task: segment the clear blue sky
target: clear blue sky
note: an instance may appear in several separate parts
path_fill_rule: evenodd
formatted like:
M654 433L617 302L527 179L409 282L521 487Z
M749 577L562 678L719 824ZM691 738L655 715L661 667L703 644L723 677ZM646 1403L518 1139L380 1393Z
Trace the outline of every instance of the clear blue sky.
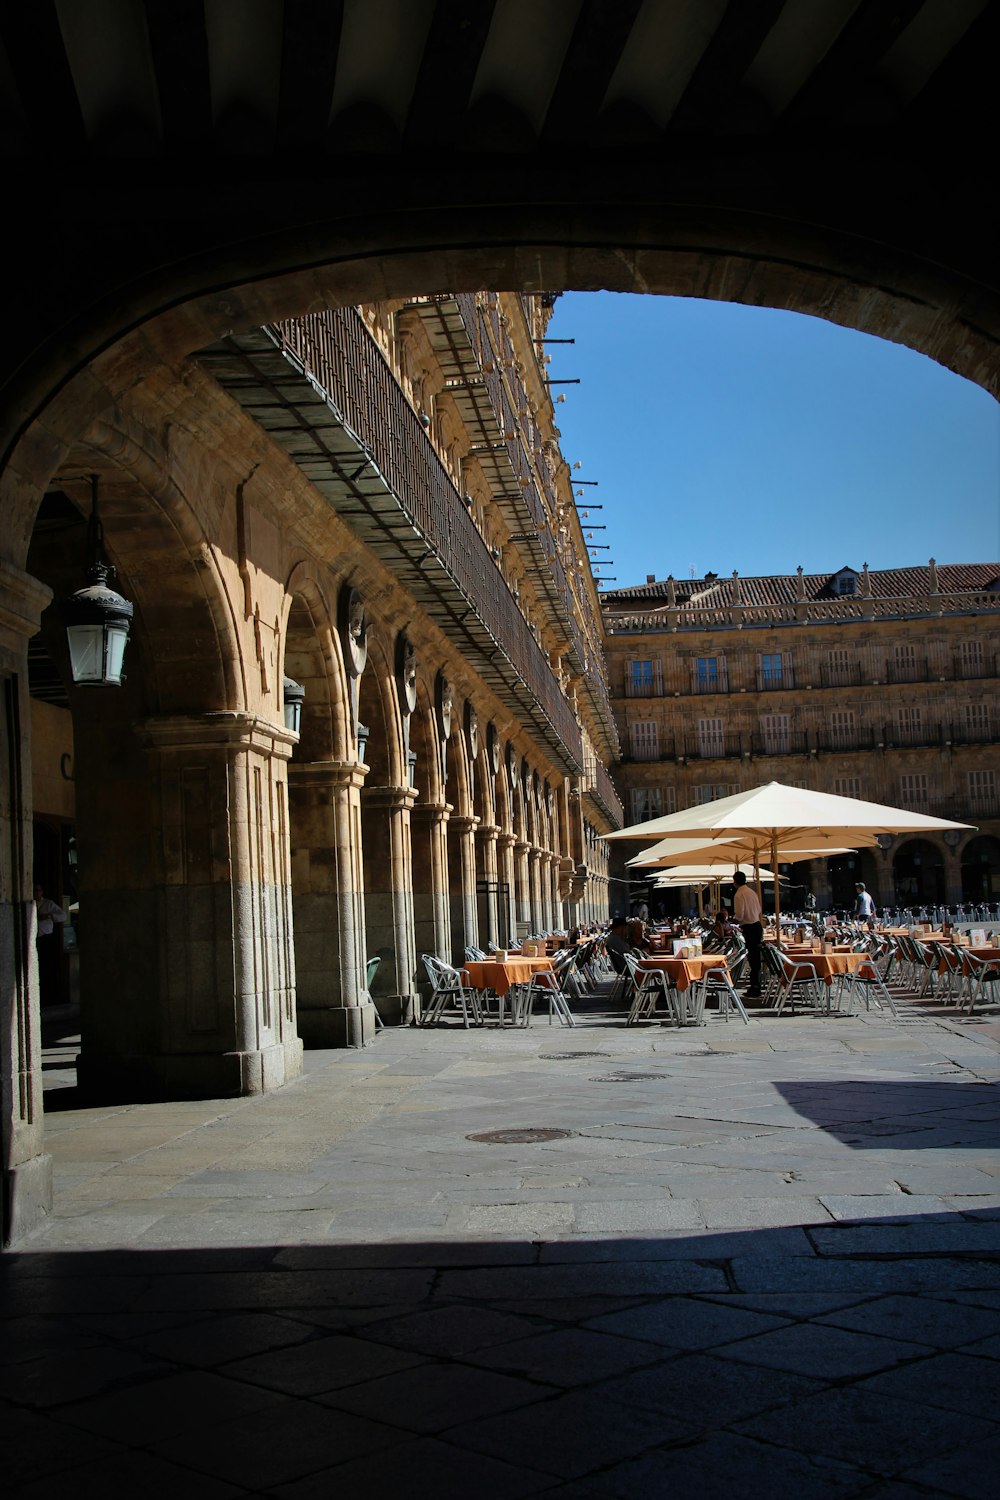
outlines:
M867 562L872 569L917 564L1000 560L1000 407L985 391L905 347L799 314L694 299L573 292L559 297L547 336L576 339L575 346L548 345L550 379L581 377L582 384L553 387L567 398L555 408L564 455L582 464L576 478L601 481L576 501L600 503L590 519L609 528L594 538L612 548L593 555L615 563L595 571L617 576L617 588L655 577L740 573L824 572Z

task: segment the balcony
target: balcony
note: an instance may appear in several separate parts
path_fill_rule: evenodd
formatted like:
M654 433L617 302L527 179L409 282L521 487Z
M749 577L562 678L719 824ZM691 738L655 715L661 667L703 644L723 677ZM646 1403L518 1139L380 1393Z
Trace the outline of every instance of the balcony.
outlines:
M625 817L623 804L607 770L600 762L595 762L593 766L588 768L587 781L584 786L585 791L597 804L615 828L624 826Z
M827 753L849 753L870 751L878 748L878 741L874 729L858 728L852 731L831 733L827 730L818 732L814 737L814 747L817 751Z
M225 339L198 355L201 363L291 457L327 503L400 580L505 703L544 737L569 775L582 765L581 733L574 714L471 517L413 411L355 308L342 308Z
M750 753L755 757L768 757L792 755L807 755L809 750L808 738L804 732L789 732L785 734L764 735L754 734L749 738Z
M854 661L842 663L820 665L819 684L824 687L849 687L860 686L862 682L862 675L860 663Z

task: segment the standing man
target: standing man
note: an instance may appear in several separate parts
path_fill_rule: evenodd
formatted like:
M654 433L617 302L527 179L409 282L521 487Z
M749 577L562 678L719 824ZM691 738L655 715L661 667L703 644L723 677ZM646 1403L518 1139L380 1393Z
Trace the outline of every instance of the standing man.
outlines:
M67 915L55 902L45 896L41 884L34 884L34 901L36 913L36 947L38 962L40 1001L43 1005L56 1003L61 999L60 970L61 940L55 929L67 922Z
M748 885L744 871L737 871L733 878L735 893L733 906L735 919L740 925L746 946L749 963L749 985L743 997L753 999L761 998L761 946L763 935L761 903L754 889Z
M854 911L854 915L857 920L869 923L869 925L874 926L875 918L875 908L873 898L867 891L865 883L857 882L855 886L856 895Z

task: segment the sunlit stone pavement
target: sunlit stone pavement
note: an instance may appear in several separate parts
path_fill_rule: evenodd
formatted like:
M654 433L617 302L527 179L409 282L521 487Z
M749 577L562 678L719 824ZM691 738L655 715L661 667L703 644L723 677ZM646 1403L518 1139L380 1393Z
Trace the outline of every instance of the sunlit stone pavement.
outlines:
M881 1015L717 1018L698 1029L634 1028L586 1003L573 1030L538 1022L529 1030L385 1030L365 1052L310 1053L304 1079L265 1099L77 1108L70 1034L49 1038L49 1147L55 1160L56 1213L33 1239L3 1259L6 1490L31 1497L181 1487L194 1496L463 1495L661 1496L993 1496L999 1455L1000 1025L910 998L896 1022Z

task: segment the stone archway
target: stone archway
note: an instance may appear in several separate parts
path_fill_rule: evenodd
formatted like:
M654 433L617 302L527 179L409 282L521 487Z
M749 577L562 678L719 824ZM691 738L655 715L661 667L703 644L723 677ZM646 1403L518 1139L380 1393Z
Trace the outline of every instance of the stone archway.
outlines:
M898 905L911 908L943 903L945 897L944 858L942 851L928 839L906 839L894 849L892 862L896 901Z
M969 840L961 850L962 901L980 904L992 904L1000 902L1000 839L984 834Z

